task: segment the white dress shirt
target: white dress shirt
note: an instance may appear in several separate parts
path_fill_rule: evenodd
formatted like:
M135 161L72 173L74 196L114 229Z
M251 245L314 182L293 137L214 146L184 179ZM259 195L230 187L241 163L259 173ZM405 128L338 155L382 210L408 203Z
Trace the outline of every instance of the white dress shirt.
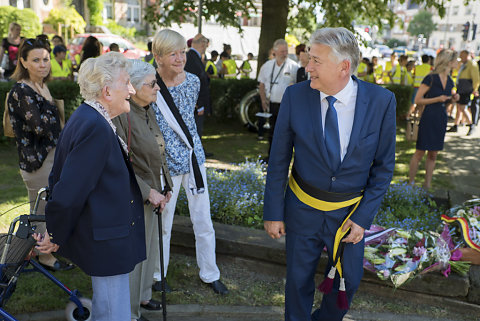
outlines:
M278 66L275 59L271 59L262 65L258 77L258 81L264 84L267 98L273 103L281 103L282 98L285 91L288 86L294 84L296 81L296 76L298 68L298 64L290 58L286 58L285 62L282 65Z
M357 93L358 89L358 85L351 77L346 86L339 92L333 96L337 99L334 104L337 114L339 132L341 157L342 162L347 152L348 145L350 140L354 118ZM328 95L320 91L322 124L323 132L325 129L325 123L326 113L329 106L326 98Z

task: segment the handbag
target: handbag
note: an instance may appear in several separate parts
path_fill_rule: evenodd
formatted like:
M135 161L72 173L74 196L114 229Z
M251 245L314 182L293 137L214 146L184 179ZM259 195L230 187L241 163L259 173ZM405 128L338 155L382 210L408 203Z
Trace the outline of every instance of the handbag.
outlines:
M8 93L5 99L3 121L4 136L9 137L15 137L15 136L12 125L10 121L10 117L9 115L7 102L8 98ZM65 123L64 101L65 100L59 99L53 99L54 103L56 106L58 110L60 118L60 125L63 130Z
M410 117L407 121L406 132L406 140L409 141L416 141L418 137L418 132L420 119L420 115L418 111L416 110Z

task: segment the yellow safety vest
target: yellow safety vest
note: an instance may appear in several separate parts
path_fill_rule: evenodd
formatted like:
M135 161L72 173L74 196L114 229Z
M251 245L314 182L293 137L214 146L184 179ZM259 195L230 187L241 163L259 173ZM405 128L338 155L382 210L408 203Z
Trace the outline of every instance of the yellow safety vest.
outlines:
M392 78L393 82L393 84L400 84L405 85L406 83L406 68L403 66L397 65L395 69L395 73L394 73Z
M412 73L407 71L406 74L407 78L406 82L407 82L406 84L410 86L413 86L414 84L414 78L412 74Z
M236 78L236 74L237 68L235 61L233 59L229 59L227 60L226 60L222 63L226 66L227 72L227 74L225 74L225 78L232 78L230 79Z
M61 67L60 64L55 60L57 59L52 59L51 62L51 67L52 77L56 78L57 77L69 77L72 72L72 64L70 60L68 59L63 59Z
M383 66L381 65L377 65L374 70L374 72L375 78L377 82L381 80L382 79L383 71Z
M373 74L368 74L363 78L365 78L364 80L371 83L376 83L375 79L375 75L372 73Z
M153 65L154 61L154 56L152 55L151 59L147 61L147 59L148 55L144 57L143 56L143 61Z
M241 79L249 79L249 73L250 73L252 69L250 64L248 60L247 60L243 62L241 69Z
M431 65L427 64L423 64L415 67L414 87L419 87L425 76L429 74L431 70Z
M383 75L384 75L383 80L385 85L386 84L391 83L390 77L388 75L389 71L391 71L393 67L393 66L391 61L387 61L385 65L385 69Z
M367 66L364 62L360 62L360 63L357 68L357 74L359 74L365 72L366 72L367 68ZM366 80L366 76L362 76L360 77L361 76L357 77L362 80Z
M213 71L212 77L213 76L217 76L218 74L218 70L214 62L210 60L208 60L205 67L205 71L208 72L208 70L211 66Z

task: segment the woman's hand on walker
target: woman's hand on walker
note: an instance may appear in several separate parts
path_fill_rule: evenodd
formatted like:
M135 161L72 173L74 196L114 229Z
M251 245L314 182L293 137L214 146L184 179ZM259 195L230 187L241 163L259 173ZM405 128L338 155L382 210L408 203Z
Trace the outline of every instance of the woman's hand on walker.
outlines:
M35 233L33 234L33 238L37 241L37 245L35 247L39 252L44 253L50 253L58 251L59 247L60 246L50 241L50 237L47 231L43 234L43 235L39 233Z

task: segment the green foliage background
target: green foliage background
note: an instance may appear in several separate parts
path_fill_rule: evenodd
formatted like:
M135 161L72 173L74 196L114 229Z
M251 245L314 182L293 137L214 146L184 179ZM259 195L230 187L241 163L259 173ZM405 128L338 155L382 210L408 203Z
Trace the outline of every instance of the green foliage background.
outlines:
M8 34L8 30L10 22L15 22L21 25L22 29L21 32L21 36L28 38L36 37L35 36L42 33L42 26L39 19L32 9L19 9L14 7L6 6L0 6L0 37L6 37Z
M44 23L52 25L55 30L58 24L59 23L63 25L68 26L73 25L73 30L74 28L75 33L84 33L86 25L86 23L82 16L78 13L74 7L65 7L61 8L53 8L50 12L48 17L44 21Z

